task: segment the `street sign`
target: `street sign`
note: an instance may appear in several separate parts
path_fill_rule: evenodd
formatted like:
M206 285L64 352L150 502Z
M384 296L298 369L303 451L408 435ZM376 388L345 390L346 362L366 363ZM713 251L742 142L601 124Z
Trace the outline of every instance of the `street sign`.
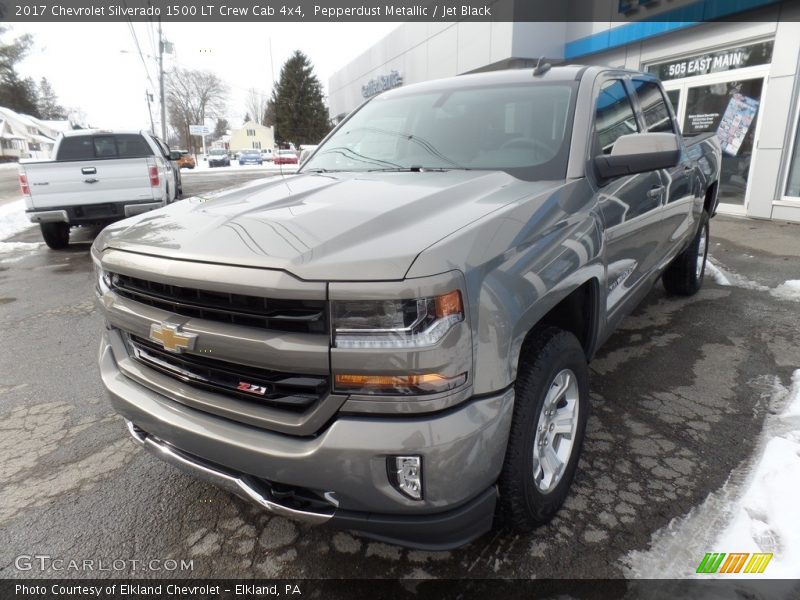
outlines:
M190 125L189 130L191 135L209 135L211 132L210 127L203 125Z

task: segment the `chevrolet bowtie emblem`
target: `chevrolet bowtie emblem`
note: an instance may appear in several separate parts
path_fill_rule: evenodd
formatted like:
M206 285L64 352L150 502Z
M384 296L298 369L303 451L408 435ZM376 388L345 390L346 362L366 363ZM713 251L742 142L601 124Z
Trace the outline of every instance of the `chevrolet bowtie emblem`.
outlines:
M153 323L150 328L150 339L161 344L165 350L176 353L180 353L186 350L193 350L195 343L198 334L187 333L179 331L181 326L162 323L160 324Z

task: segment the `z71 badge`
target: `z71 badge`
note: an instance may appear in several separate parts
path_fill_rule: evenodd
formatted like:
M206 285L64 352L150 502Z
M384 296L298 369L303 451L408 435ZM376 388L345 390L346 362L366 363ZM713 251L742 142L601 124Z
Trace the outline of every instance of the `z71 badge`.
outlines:
M237 389L240 391L242 391L262 396L266 394L267 390L266 386L260 386L252 384L245 382L239 382Z

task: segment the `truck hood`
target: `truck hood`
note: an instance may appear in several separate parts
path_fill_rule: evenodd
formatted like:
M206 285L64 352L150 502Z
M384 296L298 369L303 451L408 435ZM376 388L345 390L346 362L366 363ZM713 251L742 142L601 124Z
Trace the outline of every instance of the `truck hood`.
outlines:
M218 194L192 198L106 227L97 239L94 246L187 260L284 270L306 280L402 280L417 256L427 247L504 205L542 192L564 182L524 182L502 172L470 171L420 172L307 174L250 183Z

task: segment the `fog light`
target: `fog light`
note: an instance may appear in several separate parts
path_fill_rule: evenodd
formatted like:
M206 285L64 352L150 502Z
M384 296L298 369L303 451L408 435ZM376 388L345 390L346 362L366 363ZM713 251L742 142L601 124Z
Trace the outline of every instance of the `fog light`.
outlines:
M414 500L420 500L423 498L422 481L422 460L420 456L396 456L387 458L387 468L389 475L390 482L403 494Z

